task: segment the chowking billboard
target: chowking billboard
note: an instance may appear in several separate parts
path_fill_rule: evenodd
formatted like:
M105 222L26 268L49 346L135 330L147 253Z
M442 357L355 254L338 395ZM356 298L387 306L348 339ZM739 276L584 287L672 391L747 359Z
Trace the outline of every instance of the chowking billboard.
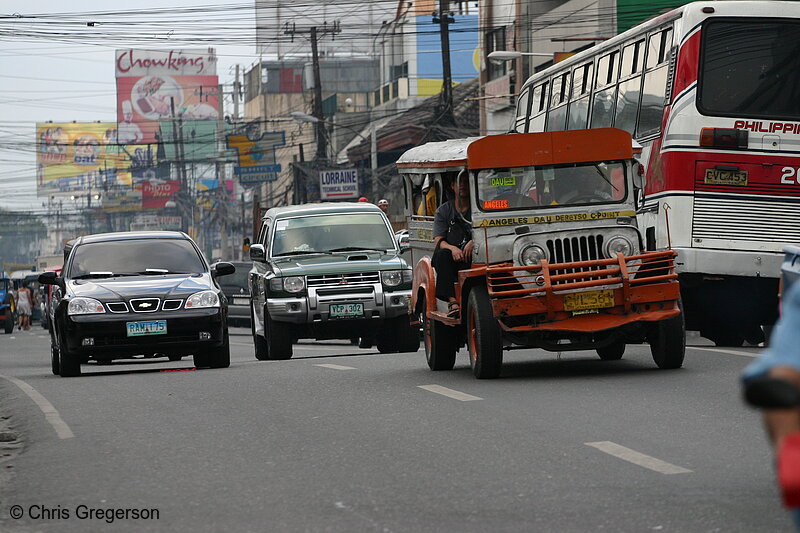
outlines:
M211 47L207 51L189 50L144 50L134 49L116 50L115 65L117 91L118 138L122 144L147 144L158 142L159 121L180 117L184 120L216 120L219 116L218 79L216 72L217 57Z
M89 123L49 123L38 123L36 127L37 177L37 195L42 196L63 193L86 192L92 190L106 190L110 188L130 187L132 180L131 176L132 160L136 152L147 147L123 146L117 143L116 123L93 122Z

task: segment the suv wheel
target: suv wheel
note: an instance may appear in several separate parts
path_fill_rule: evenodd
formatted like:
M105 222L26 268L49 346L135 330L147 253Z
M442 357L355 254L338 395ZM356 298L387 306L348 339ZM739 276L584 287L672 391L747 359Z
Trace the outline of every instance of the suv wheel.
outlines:
M264 314L264 322L265 342L267 349L267 358L271 360L283 360L290 359L293 354L292 340L289 328L286 324L282 325L273 321L269 316L265 307Z
M251 327L251 331L253 339L255 351L255 359L263 361L268 359L267 345L264 338L256 333L255 324L255 315L252 302L250 306Z

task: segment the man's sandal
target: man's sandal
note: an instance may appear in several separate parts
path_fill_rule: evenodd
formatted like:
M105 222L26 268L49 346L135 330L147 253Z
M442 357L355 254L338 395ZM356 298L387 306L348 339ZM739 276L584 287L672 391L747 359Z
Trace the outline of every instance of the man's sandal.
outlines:
M448 310L447 317L449 318L456 319L460 318L460 307L458 303L454 301L452 302L448 302Z

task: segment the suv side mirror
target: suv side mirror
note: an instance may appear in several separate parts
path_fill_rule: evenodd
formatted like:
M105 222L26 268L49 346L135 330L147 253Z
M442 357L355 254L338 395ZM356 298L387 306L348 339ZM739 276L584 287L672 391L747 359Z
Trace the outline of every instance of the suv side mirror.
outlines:
M250 252L249 250L251 260L264 262L266 260L266 256L264 246L260 244L254 244L250 246Z
M211 266L213 276L218 277L233 274L236 270L234 265L228 262L218 262Z

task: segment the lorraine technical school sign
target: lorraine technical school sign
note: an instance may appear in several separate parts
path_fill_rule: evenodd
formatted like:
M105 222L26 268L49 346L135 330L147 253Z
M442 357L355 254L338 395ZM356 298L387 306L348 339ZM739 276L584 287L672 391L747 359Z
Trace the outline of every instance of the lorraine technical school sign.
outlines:
M326 200L350 199L359 197L358 186L358 178L356 169L339 169L335 170L326 170L320 171L320 200Z

